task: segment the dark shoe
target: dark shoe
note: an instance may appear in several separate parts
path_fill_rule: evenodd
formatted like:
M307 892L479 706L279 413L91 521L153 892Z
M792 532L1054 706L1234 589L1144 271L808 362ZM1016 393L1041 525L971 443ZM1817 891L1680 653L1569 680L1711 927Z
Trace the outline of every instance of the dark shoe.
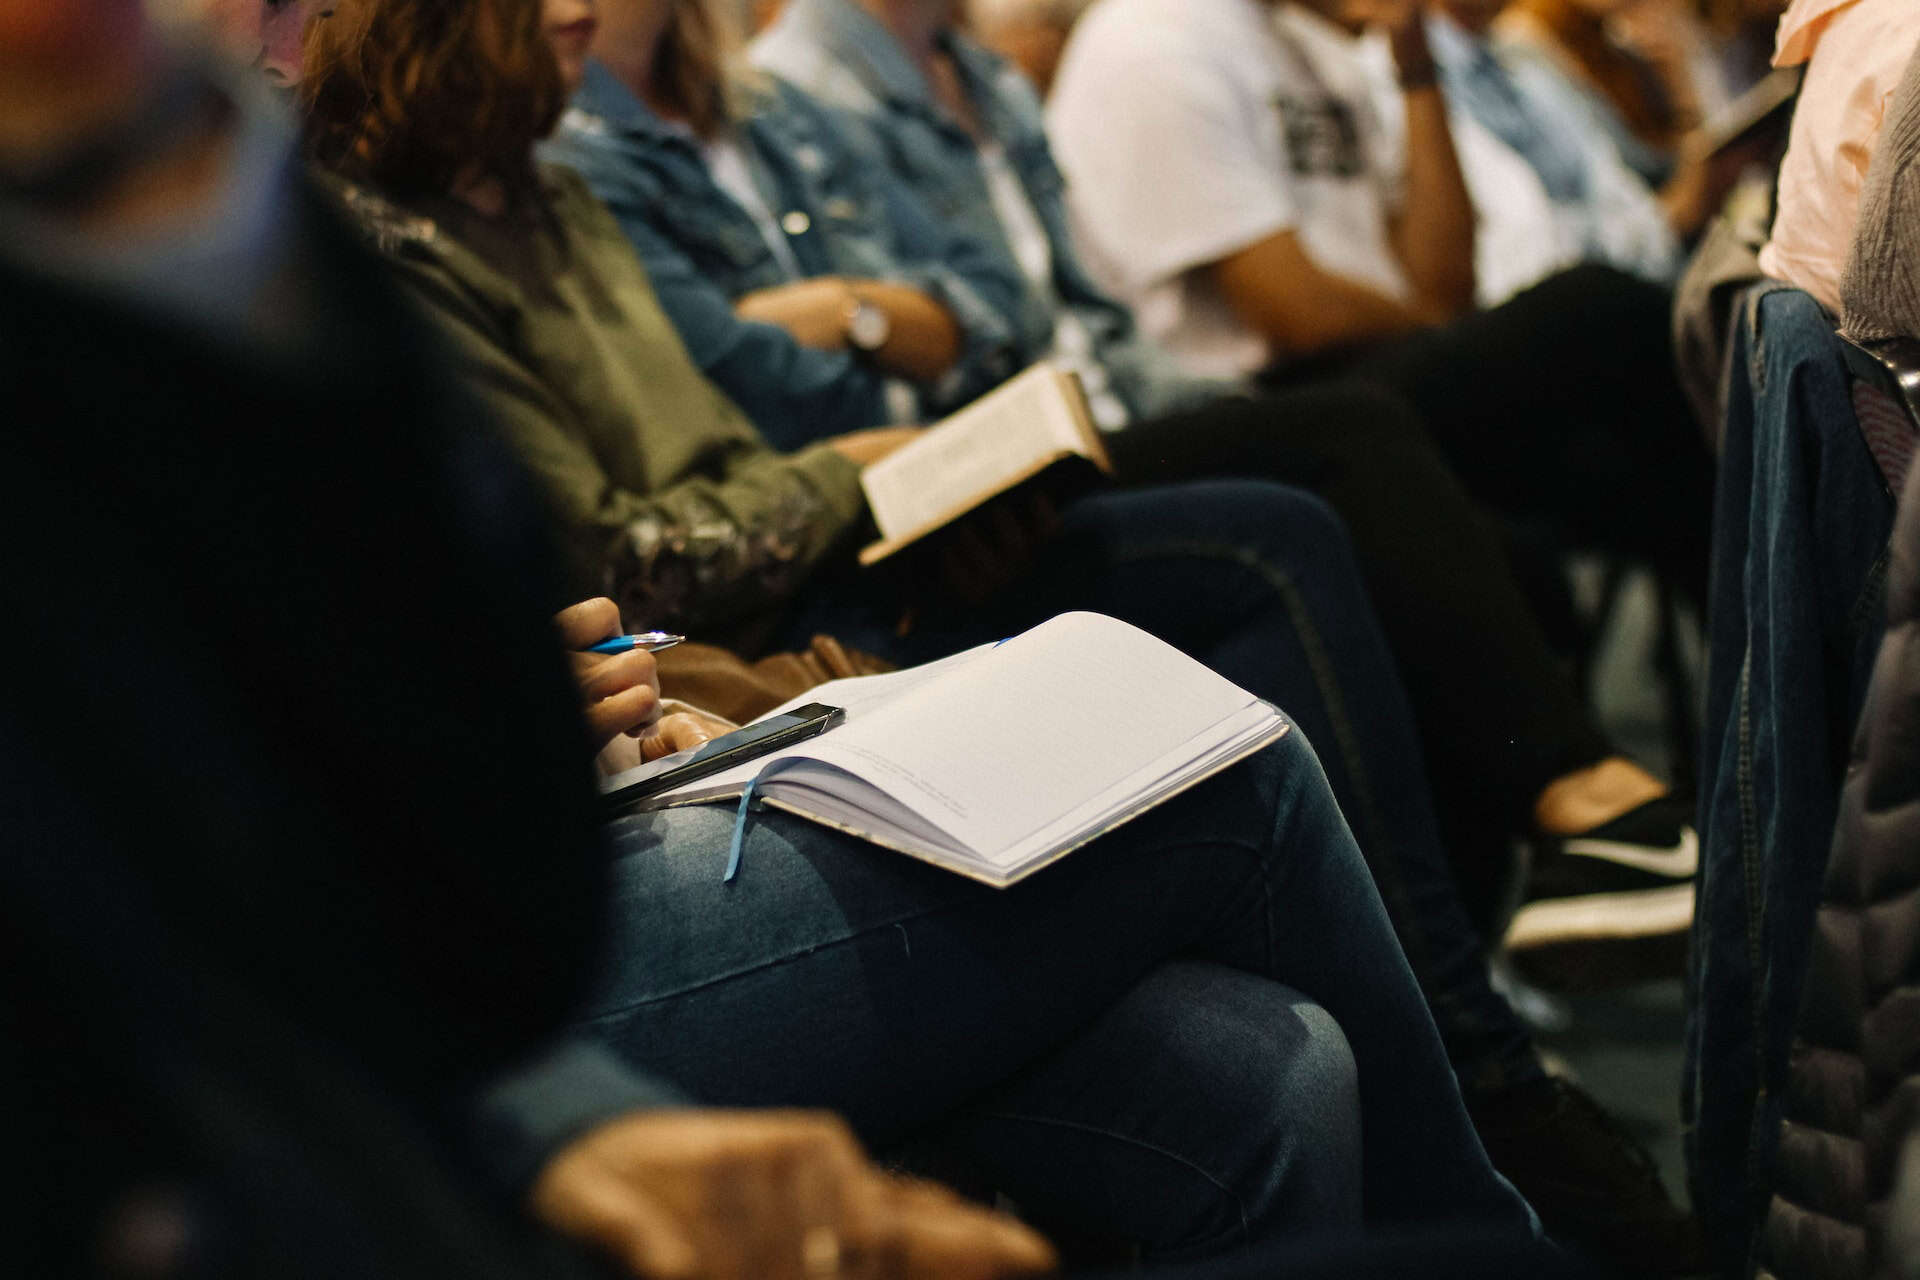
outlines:
M1524 900L1504 941L1517 969L1532 981L1563 988L1589 988L1679 974L1694 906L1694 883L1699 861L1698 839L1692 824L1692 800L1667 795L1577 836L1535 838L1535 854Z
M1470 1102L1468 1107L1492 1162L1532 1204L1550 1236L1568 1248L1632 1276L1677 1276L1709 1271L1709 1261L1696 1220L1670 1199L1651 1157L1596 1101L1569 1080L1546 1077Z

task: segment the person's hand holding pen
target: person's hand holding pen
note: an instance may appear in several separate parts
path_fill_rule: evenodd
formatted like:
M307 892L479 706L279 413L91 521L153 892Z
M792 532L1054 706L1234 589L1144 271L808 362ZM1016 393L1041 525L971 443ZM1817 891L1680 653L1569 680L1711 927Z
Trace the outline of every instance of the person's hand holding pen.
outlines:
M680 637L651 632L635 636L623 634L618 608L611 599L595 598L573 605L554 616L570 658L592 738L602 751L603 765L614 771L703 744L730 727L692 711L663 715L654 651L679 643Z

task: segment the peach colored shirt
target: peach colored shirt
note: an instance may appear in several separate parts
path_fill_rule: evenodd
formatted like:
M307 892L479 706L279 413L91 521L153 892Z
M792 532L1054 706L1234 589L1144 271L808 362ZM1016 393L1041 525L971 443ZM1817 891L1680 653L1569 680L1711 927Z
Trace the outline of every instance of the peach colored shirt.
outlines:
M1860 192L1886 107L1920 36L1920 3L1915 0L1794 0L1781 20L1773 62L1777 67L1808 63L1778 182L1778 207L1771 240L1762 250L1759 263L1768 274L1808 291L1835 314L1839 309L1838 283L1852 241Z

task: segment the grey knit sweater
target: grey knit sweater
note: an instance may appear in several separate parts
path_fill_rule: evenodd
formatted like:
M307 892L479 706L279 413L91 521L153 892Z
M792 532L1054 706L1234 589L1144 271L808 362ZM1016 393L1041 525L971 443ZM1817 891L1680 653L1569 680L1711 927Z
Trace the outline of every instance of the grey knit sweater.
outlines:
M1920 55L1918 51L1907 67L1891 101L1863 187L1855 236L1841 283L1842 331L1850 338L1864 341L1903 336L1920 339L1920 238Z

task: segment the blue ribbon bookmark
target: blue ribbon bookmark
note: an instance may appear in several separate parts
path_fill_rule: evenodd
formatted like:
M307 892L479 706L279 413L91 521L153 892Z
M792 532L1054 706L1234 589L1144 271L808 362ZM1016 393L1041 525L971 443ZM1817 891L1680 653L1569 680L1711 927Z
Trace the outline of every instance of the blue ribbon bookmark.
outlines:
M756 774L747 784L741 796L730 843L729 855L722 882L732 883L740 869L745 833L750 812L758 808L757 791L761 775Z

